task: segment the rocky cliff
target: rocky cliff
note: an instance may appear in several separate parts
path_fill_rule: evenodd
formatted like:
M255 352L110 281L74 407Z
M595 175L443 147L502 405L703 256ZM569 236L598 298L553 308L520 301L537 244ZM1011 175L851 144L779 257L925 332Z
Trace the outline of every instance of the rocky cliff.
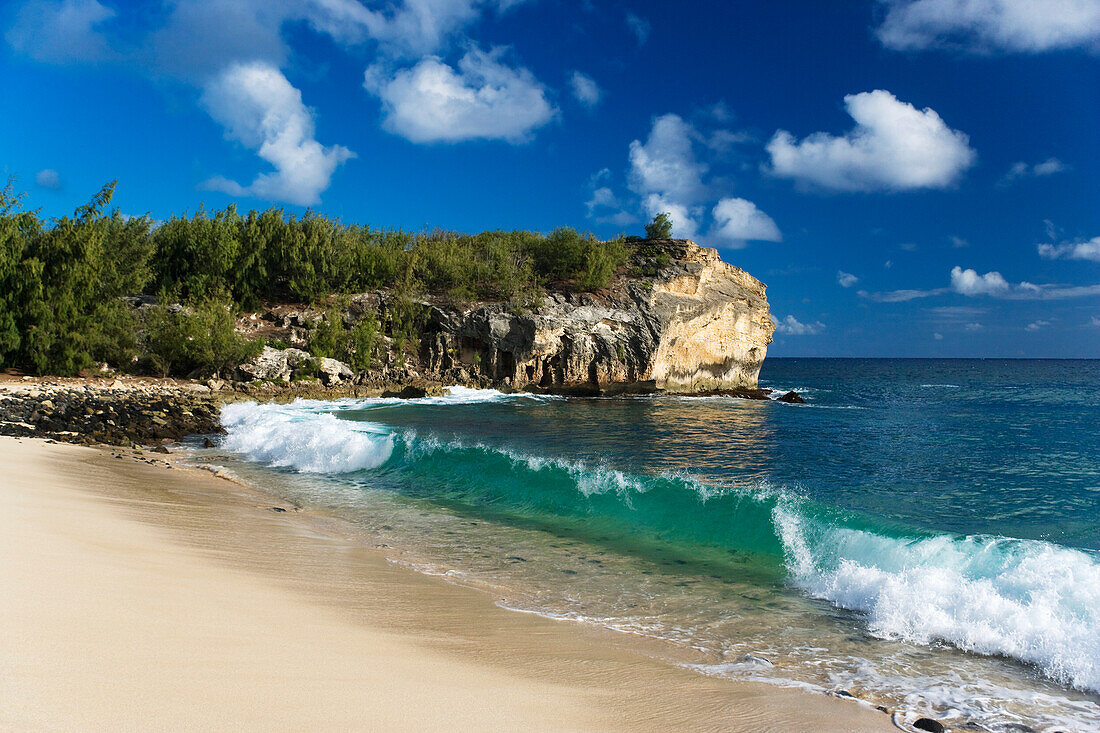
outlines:
M638 240L630 243L631 259L607 289L597 292L573 292L566 283L555 284L535 307L519 308L500 302L459 305L444 297L417 301L416 339L399 341L384 335L381 354L368 371L355 374L334 359L316 359L298 348L267 349L255 361L240 368L238 376L246 381L285 382L312 375L326 384L390 389L412 384L422 387L456 384L579 393L740 391L742 396L764 398L763 392L752 393L774 329L763 284L742 270L723 262L716 251L687 240ZM302 347L309 343L311 330L326 316L324 311L282 304L240 320L237 327L250 336ZM351 296L340 315L349 325L369 315L379 324L392 323L394 294L382 291Z
M687 239L636 242L632 276L620 278L609 290L599 293L551 293L540 307L523 313L510 312L503 304L480 304L466 309L442 304L431 305L423 336L421 357L425 373L443 381L469 381L468 376L519 389L533 386L544 389L589 391L656 390L694 392L756 387L759 372L774 330L762 282L721 260L716 250L700 247Z

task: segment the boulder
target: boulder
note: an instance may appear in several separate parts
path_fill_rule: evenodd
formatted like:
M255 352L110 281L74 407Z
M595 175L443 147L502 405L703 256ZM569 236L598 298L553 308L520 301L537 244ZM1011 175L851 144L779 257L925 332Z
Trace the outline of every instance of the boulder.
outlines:
M322 383L329 386L351 379L355 377L355 372L346 364L335 359L329 358L321 358L318 360L318 370Z
M942 723L930 718L922 717L913 722L913 726L914 728L932 733L945 733L946 728Z
M792 404L805 404L805 400L796 392L790 391L776 398L776 401Z
M294 348L290 348L279 350L265 346L262 352L251 361L238 367L238 371L243 381L267 380L288 382L292 375L293 370L305 362L313 359L307 352Z

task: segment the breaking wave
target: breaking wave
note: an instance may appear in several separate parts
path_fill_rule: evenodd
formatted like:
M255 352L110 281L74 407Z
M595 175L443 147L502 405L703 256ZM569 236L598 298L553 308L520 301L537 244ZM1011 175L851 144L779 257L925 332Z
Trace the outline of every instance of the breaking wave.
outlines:
M973 653L1010 657L1033 666L1055 681L1084 690L1100 691L1100 558L1095 553L1041 541L989 536L910 532L811 501L780 487L718 485L680 474L630 474L605 465L423 435L360 419L388 401L347 400L328 403L301 401L285 405L234 404L224 407L221 421L227 432L221 446L252 461L309 473L362 474L365 479L417 497L464 506L471 510L598 536L688 547L696 557L728 557L731 552L750 552L807 594L861 614L872 634L922 644L944 642ZM459 404L536 398L476 390L453 390L447 395L402 404ZM337 415L359 410L352 420Z

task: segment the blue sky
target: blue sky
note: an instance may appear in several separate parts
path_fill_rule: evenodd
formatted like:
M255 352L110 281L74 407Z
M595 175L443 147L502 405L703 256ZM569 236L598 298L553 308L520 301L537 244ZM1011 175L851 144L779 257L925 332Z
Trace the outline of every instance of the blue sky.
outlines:
M4 170L46 215L69 213L109 179L119 179L115 203L123 213L160 217L206 207L313 209L349 221L412 229L550 228L566 224L604 236L637 232L656 211L672 211L677 236L691 236L766 282L778 330L769 354L783 356L1100 356L1100 0L852 0L848 2L615 2L548 0L176 0L15 0L2 8L0 148Z

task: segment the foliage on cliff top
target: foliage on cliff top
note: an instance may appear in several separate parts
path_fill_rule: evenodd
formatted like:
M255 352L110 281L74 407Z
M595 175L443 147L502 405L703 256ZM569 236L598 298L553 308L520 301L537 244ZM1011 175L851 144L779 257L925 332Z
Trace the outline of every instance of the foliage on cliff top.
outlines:
M223 338L216 353L195 346L194 330L200 322L224 332L218 308L230 313L262 302L316 302L329 296L387 288L398 294L397 302L410 302L419 294L447 295L459 301L499 299L521 309L538 301L544 289L597 290L608 286L630 254L621 240L603 242L564 226L545 235L528 231L491 231L470 235L439 230L423 234L345 224L309 211L300 218L277 208L240 214L236 207L172 217L163 222L106 211L116 185L112 181L72 216L44 221L36 211L26 211L10 183L0 193L0 367L16 367L38 373L72 374L101 362L184 374L215 371L227 365L243 346ZM160 312L146 324L126 307L122 295L169 293L191 307L189 311ZM387 324L392 336L403 341L412 336L412 315ZM159 329L166 341L160 354L147 333Z

